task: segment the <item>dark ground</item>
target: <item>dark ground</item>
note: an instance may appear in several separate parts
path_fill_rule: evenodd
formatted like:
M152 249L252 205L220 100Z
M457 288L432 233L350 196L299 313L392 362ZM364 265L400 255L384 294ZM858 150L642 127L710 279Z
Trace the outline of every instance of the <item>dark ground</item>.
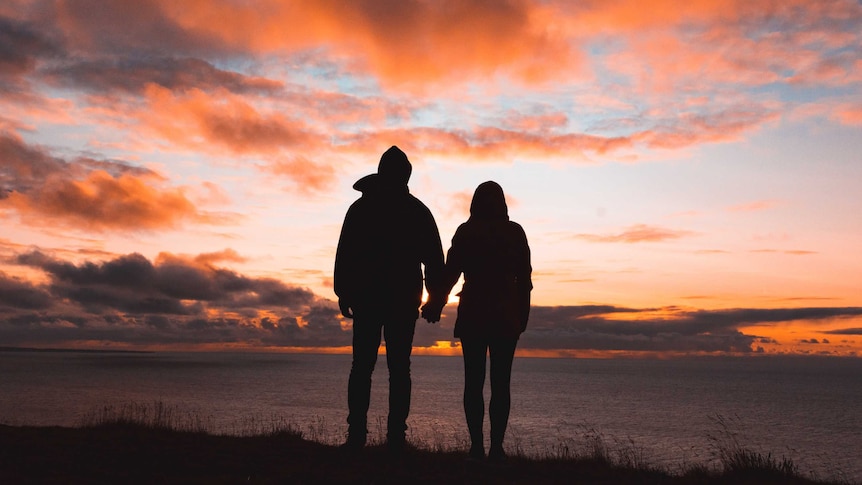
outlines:
M285 432L269 436L242 437L222 436L126 424L106 424L97 426L77 428L0 426L0 484L304 484L333 483L390 484L470 484L491 483L542 484L557 483L602 484L826 484L772 471L722 472L693 469L683 476L675 476L659 470L625 468L613 465L602 459L582 458L570 460L511 458L505 466L466 461L464 452L439 452L411 449L398 459L391 458L383 446L368 447L356 455L346 455L335 447L304 440L298 435Z

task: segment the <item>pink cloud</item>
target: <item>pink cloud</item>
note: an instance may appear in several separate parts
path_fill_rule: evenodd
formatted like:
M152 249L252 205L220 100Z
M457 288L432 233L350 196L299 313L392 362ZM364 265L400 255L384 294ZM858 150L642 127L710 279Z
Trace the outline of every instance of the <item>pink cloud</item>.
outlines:
M765 199L763 200L759 200L742 204L735 205L727 208L728 211L733 212L745 212L760 211L770 209L776 207L781 202L771 199Z
M578 234L573 237L590 242L607 243L630 243L653 242L659 242L687 237L694 234L692 231L676 230L642 224L636 224L625 229L621 232L609 234Z
M568 115L561 112L554 112L545 114L529 115L525 115L515 112L508 112L501 121L506 128L517 131L535 133L540 132L547 133L565 128L568 122Z
M834 117L844 124L849 125L862 125L862 104L850 104L839 107L835 111Z
M772 253L776 254L778 253L797 256L804 256L808 255L817 254L817 251L803 250L790 250L768 249L757 249L749 251L752 253Z
M277 175L286 176L293 182L297 190L301 192L309 193L323 190L331 186L335 179L335 171L332 166L312 162L303 157L293 157L295 158L280 159L263 167L263 170Z
M633 134L632 139L643 143L652 148L676 149L699 144L734 141L740 138L745 134L779 118L779 113L760 106L753 106L749 109L730 109L713 114L684 113L677 117L670 125L657 127Z

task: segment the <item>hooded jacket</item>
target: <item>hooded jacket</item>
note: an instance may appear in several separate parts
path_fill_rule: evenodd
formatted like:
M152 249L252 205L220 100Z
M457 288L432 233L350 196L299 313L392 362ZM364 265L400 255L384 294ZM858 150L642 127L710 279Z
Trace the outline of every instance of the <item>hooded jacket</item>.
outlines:
M464 283L461 293L454 333L457 338L518 338L526 327L530 311L531 274L530 251L524 229L518 224L509 220L503 189L494 182L485 182L476 189L472 200L469 220L458 227L447 255L445 274L446 294L453 287L460 275L464 273Z
M430 210L409 192L407 185L411 169L404 153L394 147L383 154L377 173L362 178L353 187L363 195L351 205L345 217L337 249L334 278L334 289L339 298L347 301L357 315L408 320L418 318L418 308L421 302L423 283L422 264L425 268L425 278L429 293L438 294L442 285L443 253L438 229Z

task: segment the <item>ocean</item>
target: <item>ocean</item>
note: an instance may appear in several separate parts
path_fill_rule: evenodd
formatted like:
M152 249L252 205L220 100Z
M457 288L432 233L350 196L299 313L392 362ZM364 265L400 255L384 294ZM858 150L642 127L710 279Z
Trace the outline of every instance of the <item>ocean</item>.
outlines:
M512 408L506 447L533 456L566 450L588 451L599 439L610 451L673 470L696 463L714 463L718 448L736 442L755 451L792 459L803 472L819 477L862 482L862 359L803 357L698 358L664 360L516 358L513 369ZM0 351L0 424L78 426L104 408L159 403L199 419L214 433L245 434L277 423L290 423L312 439L333 444L345 439L346 392L350 355L243 353L188 353L36 352ZM461 402L463 378L461 357L413 356L413 395L408 434L410 441L431 446L466 445L467 437ZM387 406L387 374L382 350L374 377L369 420L372 436L383 439Z

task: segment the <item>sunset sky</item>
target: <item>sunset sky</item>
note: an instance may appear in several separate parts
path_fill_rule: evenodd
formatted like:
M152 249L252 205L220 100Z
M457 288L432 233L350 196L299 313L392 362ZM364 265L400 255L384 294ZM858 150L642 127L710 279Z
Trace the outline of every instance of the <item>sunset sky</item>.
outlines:
M523 354L607 357L786 353L862 355L862 2L854 0L739 0L466 1L398 0L332 1L4 0L0 13L0 346L177 349L345 350L351 338L350 322L340 317L331 284L335 249L345 210L360 195L350 187L358 178L375 171L381 152L397 144L414 164L409 189L434 212L446 250L457 225L467 219L471 193L482 181L495 180L506 190L511 218L524 226L533 252L533 316L519 346ZM417 322L416 353L452 352L455 304L450 304L440 325Z

